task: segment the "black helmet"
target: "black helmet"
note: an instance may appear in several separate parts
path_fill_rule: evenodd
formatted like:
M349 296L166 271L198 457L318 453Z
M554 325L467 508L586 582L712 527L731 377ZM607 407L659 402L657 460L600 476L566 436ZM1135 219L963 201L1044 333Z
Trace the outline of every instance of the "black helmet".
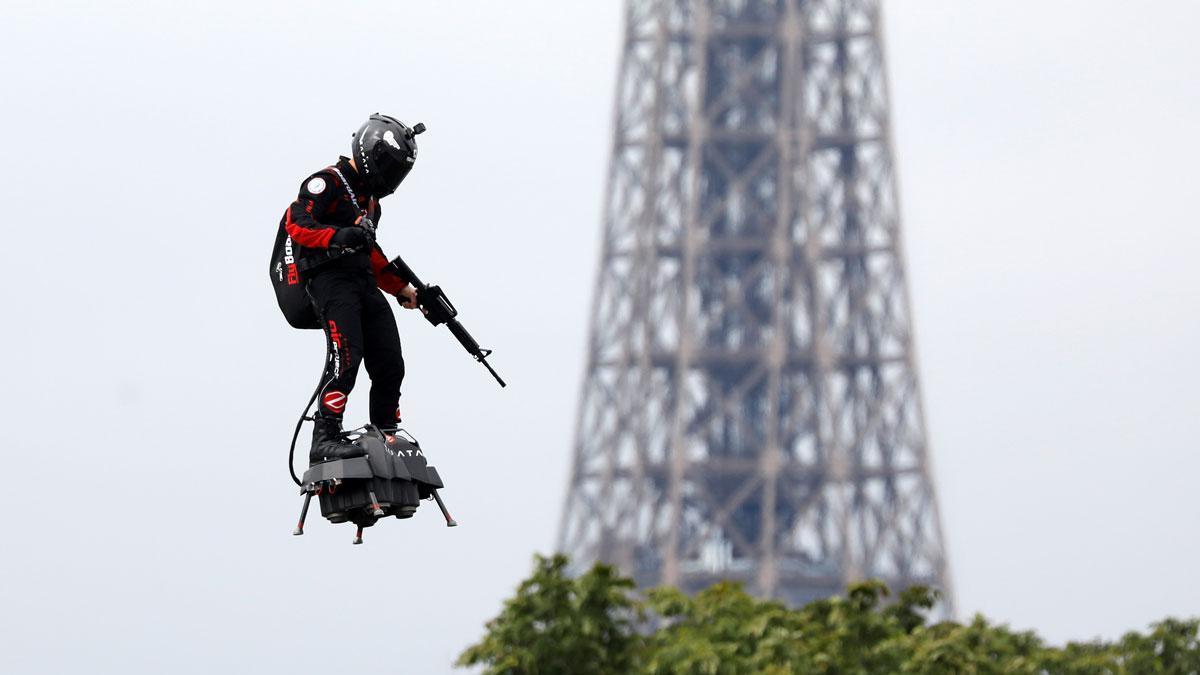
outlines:
M376 113L353 135L351 154L372 195L378 199L393 193L412 168L417 154L416 136L425 130L424 125L419 123L413 128L409 128L394 118Z

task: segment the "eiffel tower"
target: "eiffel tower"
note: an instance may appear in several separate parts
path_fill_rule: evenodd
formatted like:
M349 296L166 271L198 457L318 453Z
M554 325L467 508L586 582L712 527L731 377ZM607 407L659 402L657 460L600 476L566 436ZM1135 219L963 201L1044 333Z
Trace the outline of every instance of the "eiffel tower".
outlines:
M947 563L931 472L915 358L896 191L879 2L875 0L628 0L616 96L616 116L586 368L559 546L580 568L598 559L616 564L643 586L671 583L691 593L724 578L742 582L752 593L797 605L841 592L853 579L880 578L896 589L919 583L942 589L946 611L952 611Z

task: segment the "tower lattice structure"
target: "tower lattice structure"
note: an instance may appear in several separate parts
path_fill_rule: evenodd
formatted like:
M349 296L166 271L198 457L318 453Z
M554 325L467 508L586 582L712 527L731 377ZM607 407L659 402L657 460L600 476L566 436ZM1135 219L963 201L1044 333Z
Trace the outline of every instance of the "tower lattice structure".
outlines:
M671 584L693 592L723 578L742 581L751 592L797 604L841 592L848 581L875 577L897 587L920 583L940 588L951 606L947 563L931 472L916 368L891 145L887 86L878 0L628 0L616 95L615 126L585 376L559 545L580 567L598 559L616 564L642 585Z

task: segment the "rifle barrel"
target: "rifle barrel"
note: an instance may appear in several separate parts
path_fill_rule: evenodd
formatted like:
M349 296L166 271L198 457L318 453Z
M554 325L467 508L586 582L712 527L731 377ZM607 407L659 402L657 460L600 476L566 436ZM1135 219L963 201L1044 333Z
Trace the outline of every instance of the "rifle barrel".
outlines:
M478 359L495 379L503 389L506 387L506 383L498 374L487 361L485 357L480 357Z

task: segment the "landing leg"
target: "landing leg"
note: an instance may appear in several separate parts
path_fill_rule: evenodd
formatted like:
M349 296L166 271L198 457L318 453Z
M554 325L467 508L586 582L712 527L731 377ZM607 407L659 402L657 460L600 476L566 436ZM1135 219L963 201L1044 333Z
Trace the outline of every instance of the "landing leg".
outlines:
M437 490L432 488L431 492L443 515L446 520L447 527L456 527L457 523L451 516Z
M303 530L312 495L312 493L306 490L303 505L299 521L297 526L293 532L295 536L303 535Z
M385 515L373 490L369 490L369 494L371 501L371 506L373 510L373 515L378 518Z
M352 543L355 545L359 545L363 543L363 527L358 525L357 532L355 538Z

